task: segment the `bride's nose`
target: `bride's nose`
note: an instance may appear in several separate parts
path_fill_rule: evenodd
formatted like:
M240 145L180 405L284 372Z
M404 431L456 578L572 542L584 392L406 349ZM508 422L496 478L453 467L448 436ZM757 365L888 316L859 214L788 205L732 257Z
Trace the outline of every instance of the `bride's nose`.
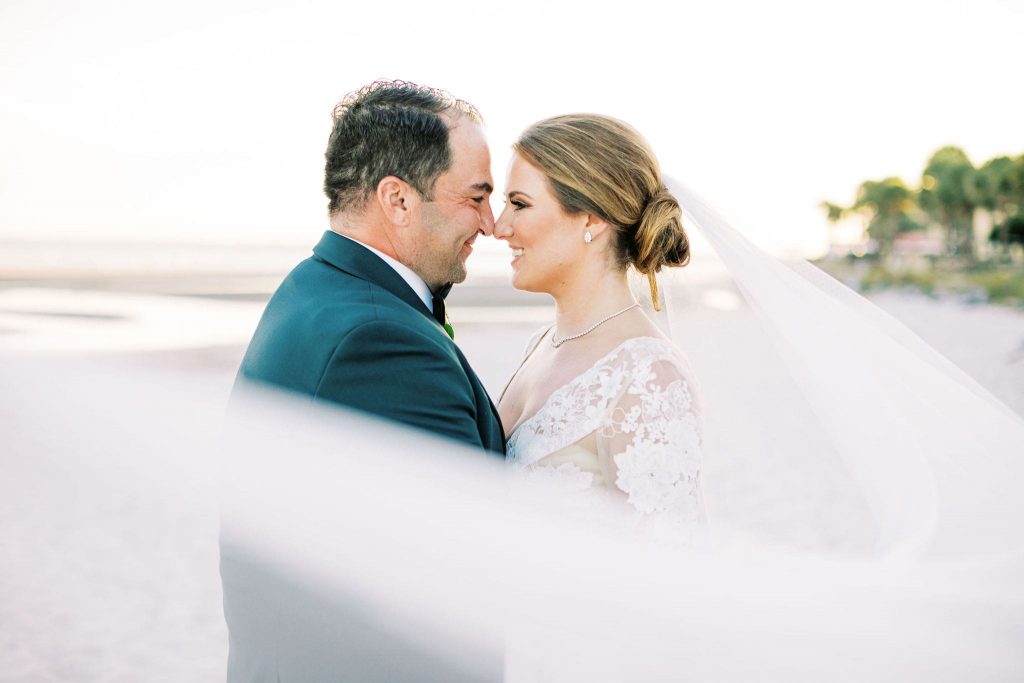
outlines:
M507 239L511 237L513 233L511 223L509 207L507 205L503 210L498 219L494 225L493 237L497 239Z

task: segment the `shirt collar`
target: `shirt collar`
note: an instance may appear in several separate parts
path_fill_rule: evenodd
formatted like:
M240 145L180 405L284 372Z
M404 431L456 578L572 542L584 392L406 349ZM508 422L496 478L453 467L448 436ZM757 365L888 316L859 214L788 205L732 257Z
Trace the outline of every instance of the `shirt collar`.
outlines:
M418 274L404 264L373 247L355 238L337 233L342 236L359 244L374 253L392 268L398 275L404 279L426 306L428 310L433 310L433 295L428 286Z

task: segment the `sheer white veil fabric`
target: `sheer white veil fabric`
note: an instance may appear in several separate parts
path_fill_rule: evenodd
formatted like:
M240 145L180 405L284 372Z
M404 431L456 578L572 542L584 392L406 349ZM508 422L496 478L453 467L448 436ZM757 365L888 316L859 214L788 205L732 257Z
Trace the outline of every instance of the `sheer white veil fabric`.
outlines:
M869 555L887 559L925 557L940 558L1021 557L1024 546L1024 497L1015 493L1024 482L1024 422L990 393L901 324L873 304L807 262L785 264L758 249L698 195L674 179L667 183L684 209L687 230L695 230L710 243L769 338L790 379L811 410L804 416L807 435L820 434L824 439L794 440L789 446L795 450L820 449L819 460L836 454L834 475L846 476L868 507L874 539ZM742 416L719 416L726 425ZM700 376L701 384L714 383L715 377ZM771 392L761 398L771 402Z
M705 489L714 545L710 553L654 546L572 521L546 492L510 486L507 468L462 446L343 410L264 391L238 396L228 425L223 425L224 386L175 372L20 359L0 364L4 478L0 482L7 531L15 541L0 595L25 627L13 635L19 651L62 672L71 660L106 671L110 660L132 662L134 680L164 679L172 661L184 680L196 645L194 620L164 619L152 630L154 596L181 595L180 603L218 598L216 560L183 552L196 543L215 546L219 502L221 540L280 580L256 582L236 573L240 604L271 603L275 619L253 624L253 643L280 655L281 680L378 679L384 666L395 680L495 680L500 677L508 623L540 625L529 656L511 662L543 664L547 671L516 671L515 680L660 681L831 680L1018 681L1024 668L1024 426L1019 418L896 321L809 265L788 266L762 253L692 192L670 183L687 213L687 229L701 232L716 249L750 308L739 322L722 316L697 330L680 299L668 301L665 320L691 358L706 401ZM737 380L698 361L715 358L742 371ZM773 348L750 346L757 326ZM787 407L761 423L768 402ZM194 537L182 522L201 513ZM147 513L153 518L143 528L128 522Z

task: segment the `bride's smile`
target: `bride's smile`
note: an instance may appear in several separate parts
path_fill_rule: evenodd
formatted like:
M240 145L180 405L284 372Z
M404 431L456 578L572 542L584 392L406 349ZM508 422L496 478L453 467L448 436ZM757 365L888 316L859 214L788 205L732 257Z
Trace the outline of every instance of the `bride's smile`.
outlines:
M512 252L513 286L526 291L554 293L567 281L579 282L580 268L585 259L588 245L584 240L586 214L570 215L561 208L546 178L541 171L518 155L514 155L509 165L505 207L495 224L494 238L506 240Z
M565 485L566 498L595 495L590 500L630 504L639 514L653 515L672 526L674 541L684 541L698 526L703 513L699 482L701 446L699 404L684 356L641 310L626 280L629 267L651 277L664 265L685 265L689 245L680 222L680 208L662 182L656 160L639 134L621 122L595 115L576 115L545 120L529 128L515 145L507 176L505 208L495 224L494 237L505 240L512 252L513 287L550 294L556 302L556 322L535 334L521 363L499 399L498 408L506 433L508 458L519 467L541 477L549 474ZM658 296L652 280L652 302Z

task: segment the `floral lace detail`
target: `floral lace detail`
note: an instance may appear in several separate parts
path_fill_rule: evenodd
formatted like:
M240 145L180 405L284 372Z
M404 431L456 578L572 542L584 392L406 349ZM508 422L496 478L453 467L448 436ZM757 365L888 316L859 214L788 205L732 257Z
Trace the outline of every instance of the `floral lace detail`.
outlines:
M613 464L614 485L627 495L632 508L642 517L659 517L658 526L671 528L674 534L697 525L702 515L699 485L701 446L699 407L691 391L688 365L677 348L667 341L651 337L630 338L576 378L554 391L538 412L521 424L508 439L509 462L523 470L553 469L540 461L559 451L578 444L591 435L595 435L599 457ZM593 476L571 463L561 463L557 468L565 495L576 495L592 487Z
M663 388L655 376L647 382L635 381L630 393L621 400L600 433L601 437L619 444L613 459L618 469L616 485L629 495L629 500L639 512L645 513L694 510L700 465L700 433L696 415L689 408L692 402L687 386L681 378Z
M603 417L608 413L611 402L621 391L628 379L625 368L619 363L610 362L622 353L624 347L619 347L581 375L554 391L539 411L521 424L509 438L507 446L508 456L512 461L531 466L545 456L578 441L597 430Z

